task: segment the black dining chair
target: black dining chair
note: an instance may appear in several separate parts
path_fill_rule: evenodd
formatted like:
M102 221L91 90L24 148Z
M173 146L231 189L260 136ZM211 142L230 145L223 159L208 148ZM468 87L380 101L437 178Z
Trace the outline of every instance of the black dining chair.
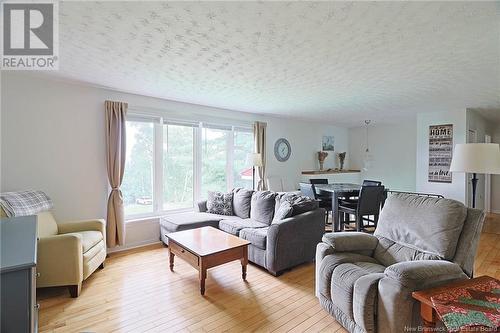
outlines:
M313 184L328 184L328 179L310 179L310 183ZM321 200L331 200L331 196L327 195L318 195L317 198Z
M363 180L362 186L381 186L382 184L382 182L381 181L369 180ZM358 200L358 197L352 197L350 198L345 198L341 200L341 203L347 204L345 203L352 204L357 204Z
M324 208L326 210L325 219L325 223L328 224L329 214L333 210L332 206L332 202L330 198L325 199L319 196L316 192L315 185L313 184L303 183L299 183L300 190L302 195L310 198L315 200L319 202L319 206L320 208Z
M351 203L344 200L339 203L339 216L342 228L344 228L344 224L348 224L352 222L356 222L356 230L360 231L365 229L364 221L368 222L369 227L371 222L376 229L382 202L384 198L385 186L362 186L359 194L359 198L356 203ZM355 217L354 221L349 220L351 216ZM375 218L370 219L370 215Z
M310 183L313 184L328 184L328 179L310 179Z
M362 185L365 186L381 186L382 184L382 182L380 181L368 180L364 180Z

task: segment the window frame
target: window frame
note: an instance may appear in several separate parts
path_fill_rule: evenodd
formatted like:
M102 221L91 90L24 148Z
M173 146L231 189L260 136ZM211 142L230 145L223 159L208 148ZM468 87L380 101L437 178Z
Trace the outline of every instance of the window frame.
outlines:
M236 131L253 133L252 125L249 122L248 126L242 125L231 125L208 122L173 119L161 116L131 113L126 116L126 122L148 122L153 123L153 168L152 172L153 182L153 212L136 214L125 215L125 222L136 220L157 217L182 212L193 211L197 202L201 200L202 196L201 190L202 184L202 148L203 140L202 136L203 128L221 129L227 131L226 142L226 191L231 190L234 185L234 177L233 173L234 163L233 159L235 146L234 141ZM167 210L163 209L163 132L164 126L169 124L173 125L188 126L193 128L193 207Z

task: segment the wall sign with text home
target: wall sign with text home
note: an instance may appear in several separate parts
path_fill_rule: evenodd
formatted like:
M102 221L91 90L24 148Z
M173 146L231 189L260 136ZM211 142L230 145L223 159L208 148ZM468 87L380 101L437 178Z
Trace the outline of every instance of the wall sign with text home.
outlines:
M450 171L449 172L453 153L453 124L448 124L446 125L431 125L429 128L429 165L428 180L429 182L450 183L452 182L452 174Z

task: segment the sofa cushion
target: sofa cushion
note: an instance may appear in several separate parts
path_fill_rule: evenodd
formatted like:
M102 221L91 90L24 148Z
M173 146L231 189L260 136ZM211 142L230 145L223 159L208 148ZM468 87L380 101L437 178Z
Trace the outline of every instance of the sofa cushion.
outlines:
M51 211L45 211L37 214L37 227L38 225L37 231L38 237L44 237L58 234L58 226L56 221Z
M253 245L261 249L265 250L266 248L267 232L269 228L270 227L265 227L263 228L245 228L240 231L239 237L243 239L247 240Z
M377 330L377 320L376 322L378 305L378 285L380 280L385 276L384 273L371 273L361 277L354 283L353 306L353 316L355 323L368 333L375 333Z
M286 193L281 193L277 195L275 201L276 201L275 206L275 214L280 207L282 202L286 201L290 203L293 209L291 216L295 216L309 211L317 209L319 206L319 202L310 198L297 194L293 192L284 192Z
M165 216L160 219L160 225L168 232L173 232L197 228L207 226L211 226L217 228L220 221L225 218L229 217L221 215L202 212L187 212L185 213L181 213L169 215ZM238 219L236 216L234 219Z
M457 243L461 233L467 213L467 208L461 203L452 199L435 198L404 194L393 194L386 201L380 215L377 228L374 235L378 237L382 237L396 243L400 248L390 252L396 262L408 260L409 255L413 257L420 256L417 252L436 257L452 260L455 254ZM382 257L376 253L387 253L387 248L383 249L377 248L375 256L377 260L387 262L386 258ZM386 247L392 244L379 242L378 247Z
M275 208L275 201L276 193L269 191L257 191L252 194L251 204L250 217L254 221L270 225L273 219Z
M340 252L326 255L320 262L317 272L318 279L317 280L317 293L323 296L328 299L332 299L333 296L330 293L332 276L335 269L342 264L346 263L361 262L366 262L370 263L379 264L379 262L370 256L355 253L345 252Z
M101 232L97 231L82 231L78 232L68 233L69 234L76 235L80 236L82 244L83 249L83 253L85 253L101 241L103 240L103 236Z
M234 188L233 191L233 213L234 215L245 219L250 217L251 201L252 195L254 191L243 188Z
M242 219L236 218L238 219L227 219L219 221L219 229L224 231L233 235L239 236L240 230L247 228L261 228L268 227L268 225L251 219Z
M427 252L424 252L417 249L399 244L383 237L379 236L378 238L378 242L373 255L382 265L389 266L402 261L425 260L439 260L441 259L438 255Z
M232 204L233 198L233 192L227 193L208 191L207 208L207 212L213 214L226 215L230 216L233 215L233 208L232 210L233 202Z
M386 267L376 263L368 262L353 262L351 263L343 263L336 267L333 272L331 282L331 289L330 293L337 307L347 316L352 319L354 319L354 300L360 301L364 297L355 297L355 293L360 292L364 294L367 292L366 288L362 288L362 290L356 290L356 282L361 278L374 273L383 273ZM374 297L370 299L364 299L365 302L370 301L369 308L374 309L376 305ZM363 304L356 304L357 307L363 306Z
M293 212L293 208L291 204L287 201L282 201L279 208L276 210L274 215L273 222L279 221L292 216Z

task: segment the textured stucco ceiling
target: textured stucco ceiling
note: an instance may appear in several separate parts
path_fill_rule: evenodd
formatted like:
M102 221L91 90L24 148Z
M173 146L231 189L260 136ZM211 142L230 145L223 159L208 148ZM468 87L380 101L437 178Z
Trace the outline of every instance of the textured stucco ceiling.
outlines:
M203 2L61 2L60 7L60 72L45 73L145 95L248 112L265 113L338 123L350 126L359 125L367 118L380 122L389 122L412 116L415 112L473 108L500 108L500 2Z

